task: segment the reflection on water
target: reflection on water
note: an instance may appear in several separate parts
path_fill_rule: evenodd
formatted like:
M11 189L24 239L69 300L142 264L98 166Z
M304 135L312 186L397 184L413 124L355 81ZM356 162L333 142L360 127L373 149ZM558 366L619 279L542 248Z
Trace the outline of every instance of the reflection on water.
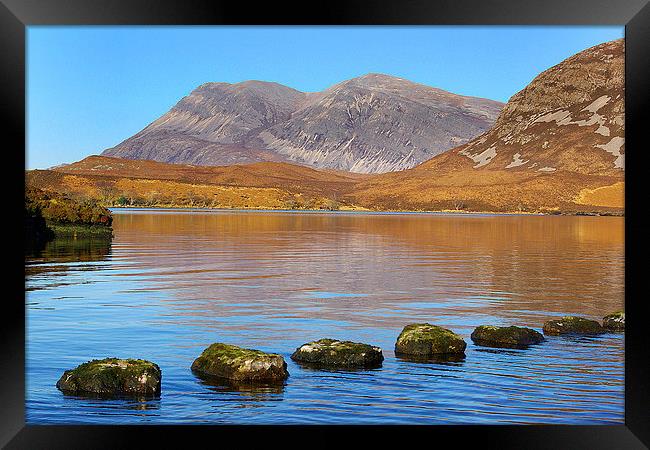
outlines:
M57 243L28 262L27 414L29 423L205 423L610 423L623 421L623 334L586 337L552 337L526 350L496 349L475 346L468 337L476 326L484 324L529 326L540 331L543 321L570 313L596 319L623 306L623 218L613 217L467 216L463 215L149 211L123 210L115 212L113 245L101 247L79 243L66 248ZM140 357L157 361L163 372L162 395L156 407L135 415L126 403L70 400L53 387L62 371L87 360L105 356ZM199 380L188 367L208 344L219 341L283 354L291 376L280 390L225 386ZM324 371L298 365L288 357L300 344L324 337L365 342L382 347L385 359L381 368L367 371ZM453 329L468 342L465 360L424 362L395 357L393 345L404 324L426 321Z
M80 402L91 411L94 409L96 413L112 415L115 415L116 411L133 411L137 417L137 411L141 411L145 412L159 410L160 408L160 397L121 397L115 398L96 396L82 396L62 394L62 403L66 403L75 408Z
M426 356L409 355L398 353L396 353L395 356L398 360L409 362L428 364L434 363L437 364L447 364L452 363L452 365L459 365L456 363L462 363L467 357L463 354L446 354Z
M366 372L370 370L375 370L382 367L381 363L370 366L364 367L346 367L344 366L334 367L323 365L318 363L302 361L294 361L295 365L306 371L341 373Z
M79 237L66 236L55 238L32 250L27 252L25 272L30 281L27 290L32 290L68 284L66 277L70 271L79 271L96 270L103 266L95 264L78 264L82 263L99 262L105 260L111 251L111 239L104 237ZM39 283L42 279L43 283Z
M70 399L91 400L98 400L102 402L102 404L111 402L112 401L117 402L117 404L124 404L132 406L133 408L142 410L147 409L153 409L158 408L158 401L160 398L160 394L138 395L114 395L98 393L78 393L74 394L68 393L63 393L64 396Z
M85 237L59 236L52 240L47 242L43 247L27 255L27 259L29 263L33 263L41 261L52 260L59 262L74 262L97 261L103 260L110 253L111 243L111 239L102 236L96 237Z
M283 397L277 394L283 394L286 383L274 384L257 383L259 384L239 383L226 379L215 377L211 377L194 373L196 380L211 390L218 393L236 393L235 397L245 399L247 398L253 400L258 399L274 399L278 400Z

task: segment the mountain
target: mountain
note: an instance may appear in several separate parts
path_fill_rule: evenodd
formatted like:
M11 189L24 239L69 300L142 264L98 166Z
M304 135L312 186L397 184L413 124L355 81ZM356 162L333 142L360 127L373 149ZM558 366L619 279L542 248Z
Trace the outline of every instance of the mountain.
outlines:
M582 51L540 74L524 89L513 96L504 107L492 129L469 142L435 157L410 170L383 175L361 182L355 193L358 203L393 208L438 209L509 210L554 209L578 211L595 206L621 211L623 207L624 170L624 42L621 38Z
M175 163L207 165L224 165L262 161L283 161L283 157L260 148L248 148L245 144L260 131L277 123L288 120L305 98L305 94L279 84L255 81L248 81L236 84L220 83L205 83L180 100L171 110L139 132L115 147L104 151L102 155L131 159L141 159Z
M442 152L463 143L487 130L492 124L503 104L489 100L461 96L398 78L377 74L369 74L336 85L313 97L307 105L294 113L288 121L277 124L260 133L263 147L272 149L294 161L315 166L365 173L379 173L409 168Z
M491 100L462 96L387 75L369 74L336 85L319 93L303 93L276 83L249 81L234 84L222 83L208 83L201 85L161 117L140 132L114 147L105 151L101 155L131 159L146 159L164 162L203 165L227 165L266 161L293 162L318 168L328 168L363 173L379 173L412 167L433 156L465 142L487 130L494 122L503 105Z
M270 161L214 167L96 156L53 169L28 171L26 177L29 186L66 193L76 198L91 197L109 205L122 204L145 206L206 206L224 208L286 208L514 212L537 212L555 214L624 214L624 40L617 40L589 48L544 71L505 105L492 128L465 143L437 155L409 169L385 173L363 174ZM258 82L204 85L169 112L137 135L137 139L169 152L166 158L191 155L198 157L211 145L259 158L261 154L337 167L342 160L351 163L347 169L380 171L393 166L390 158L401 148L395 144L374 159L354 145L329 146L353 132L356 141L367 143L380 136L400 142L407 137L415 148L431 140L429 124L451 120L459 107L475 119L486 106L482 100L465 98L383 75L369 75L337 85L321 93L303 94L281 86ZM167 145L174 140L159 140L162 133L188 145L186 155ZM300 142L301 134L318 136L322 136L287 150L285 142ZM393 123L392 133L378 133L386 123ZM244 115L237 113L240 104L248 104ZM136 158L136 151L119 156Z
M545 171L566 170L577 173L606 175L618 173L624 168L624 45L623 39L596 46L573 56L539 75L524 89L512 97L500 115L493 129L457 152L473 161L476 167Z

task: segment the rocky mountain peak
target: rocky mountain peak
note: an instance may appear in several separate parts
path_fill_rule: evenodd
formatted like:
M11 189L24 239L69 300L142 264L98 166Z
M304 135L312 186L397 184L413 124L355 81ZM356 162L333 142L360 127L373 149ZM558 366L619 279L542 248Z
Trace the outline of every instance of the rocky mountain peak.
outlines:
M585 174L613 174L624 169L624 41L620 39L587 49L567 59L537 76L526 88L511 97L491 130L459 149L454 151L472 161L473 167L489 170L529 170L550 173L561 170Z
M578 53L568 58L538 75L528 86L511 97L497 120L496 126L503 127L508 131L519 122L516 117L526 115L530 116L561 108L571 107L599 97L601 93L612 91L622 92L624 88L624 40L621 39L601 44Z
M367 173L392 171L411 167L441 152L458 145L485 131L493 124L503 104L489 100L461 96L389 75L370 73L335 85L321 92L307 94L277 83L253 80L236 83L204 83L178 102L171 110L139 133L102 154L108 156L169 162L213 165L263 161L288 161L320 168L328 168Z

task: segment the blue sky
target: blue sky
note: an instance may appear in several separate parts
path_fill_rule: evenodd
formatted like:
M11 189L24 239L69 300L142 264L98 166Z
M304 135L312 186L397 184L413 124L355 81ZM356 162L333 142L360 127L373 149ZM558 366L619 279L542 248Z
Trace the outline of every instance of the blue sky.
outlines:
M278 82L302 91L318 91L338 82L371 72L385 73L461 94L490 98L504 102L528 84L536 75L571 55L596 44L623 37L624 27L469 27L183 27L52 27L32 26L27 29L27 169L44 168L75 161L113 146L139 131L166 111L198 85L210 81L237 82L252 79Z

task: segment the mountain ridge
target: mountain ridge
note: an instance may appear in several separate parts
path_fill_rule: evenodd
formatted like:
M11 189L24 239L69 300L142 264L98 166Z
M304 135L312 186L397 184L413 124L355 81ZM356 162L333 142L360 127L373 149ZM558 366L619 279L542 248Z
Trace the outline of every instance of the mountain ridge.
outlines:
M491 129L469 142L434 157L412 169L381 175L360 183L355 191L357 201L365 205L379 205L405 209L469 208L528 210L534 205L550 210L573 210L590 201L603 208L622 209L624 181L624 41L619 39L583 50L541 73L523 89L511 97Z
M509 100L491 129L467 142L405 170L375 174L358 174L330 169L318 170L286 161L212 167L93 156L76 163L44 171L27 171L27 183L79 196L103 196L110 205L120 196L132 199L136 205L231 207L285 209L334 209L337 204L347 209L488 212L566 214L623 214L625 181L624 90L624 40L616 40L587 49L544 71ZM349 105L337 101L336 96L358 84L381 85L381 93L387 90L385 83L399 92L404 82L370 76L306 98L290 92L288 101L303 107L298 118L315 114L329 102L335 104L338 112L347 115ZM281 107L272 111L260 106L256 111L272 120ZM361 113L368 103L360 102L352 117L368 118ZM248 133L256 123L241 122L236 126ZM425 89L424 95L441 95ZM228 144L235 153L239 144ZM287 93L278 87L280 95Z
M364 173L375 173L409 168L488 129L494 121L503 104L492 100L459 95L389 75L371 73L338 83L320 92L304 93L278 83L255 80L233 83L211 82L200 85L162 116L131 137L101 153L105 156L205 165L219 165L268 161L286 161L316 167Z

